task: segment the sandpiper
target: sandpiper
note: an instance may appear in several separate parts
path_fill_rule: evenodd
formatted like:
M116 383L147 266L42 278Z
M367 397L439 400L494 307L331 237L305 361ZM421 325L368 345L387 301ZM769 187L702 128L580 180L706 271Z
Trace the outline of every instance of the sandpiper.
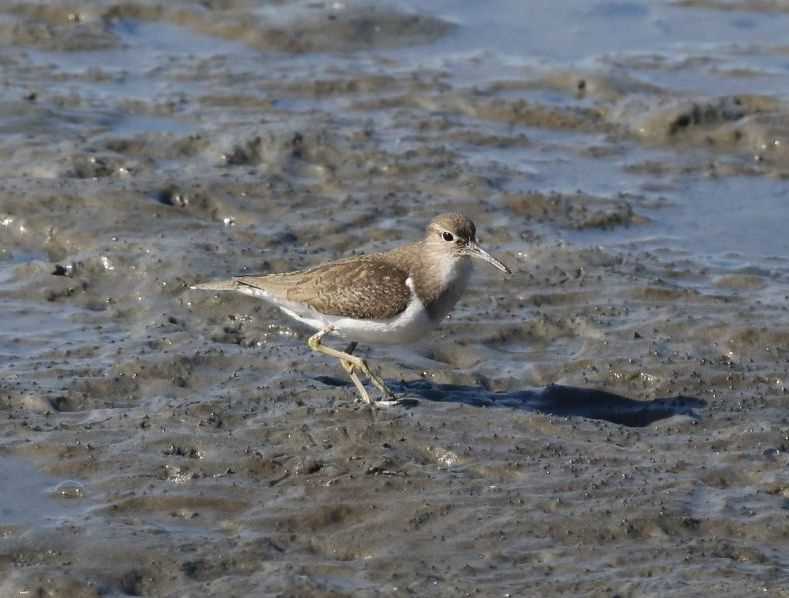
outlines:
M359 342L374 344L405 344L421 338L450 312L465 290L472 270L471 258L478 258L509 274L510 268L478 246L475 223L461 214L446 213L431 220L423 240L385 252L348 258L319 265L305 270L259 276L240 276L227 280L194 285L192 289L219 291L234 291L269 301L293 318L318 331L307 340L310 349L339 359L365 403L373 403L356 372L366 375L384 396L387 403L397 400L380 377L371 371L366 361L352 354ZM342 351L323 345L322 340L329 333L350 341L348 347Z

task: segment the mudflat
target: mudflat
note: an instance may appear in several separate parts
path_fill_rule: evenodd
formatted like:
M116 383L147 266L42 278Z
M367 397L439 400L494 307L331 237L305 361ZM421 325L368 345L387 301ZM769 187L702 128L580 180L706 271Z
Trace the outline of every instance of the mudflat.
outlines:
M628 596L789 595L789 390L789 265L787 13L779 3L714 1L670 3L572 2L540 5L435 2L421 12L400 3L88 0L79 4L59 0L0 5L0 487L0 596L498 596L551 595ZM475 219L481 241L515 270L507 280L481 267L456 311L437 332L415 346L360 348L394 392L419 400L416 407L372 410L362 404L337 363L308 351L307 332L264 301L188 290L193 283L235 274L285 271L416 240L431 217L451 209Z

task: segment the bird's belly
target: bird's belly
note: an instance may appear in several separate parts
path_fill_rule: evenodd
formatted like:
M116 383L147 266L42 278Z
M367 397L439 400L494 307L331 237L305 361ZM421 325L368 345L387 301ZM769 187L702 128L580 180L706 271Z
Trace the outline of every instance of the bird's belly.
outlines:
M433 328L434 324L424 309L416 313L407 313L408 309L398 316L388 321L371 321L348 318L342 318L332 322L335 334L351 340L367 344L406 344L414 342L422 337Z
M303 310L296 311L280 303L279 308L290 316L308 326L317 330L321 330L331 327L333 334L349 340L367 344L408 344L421 338L436 325L420 301L412 299L407 308L395 317L387 320L366 320L347 317L322 314L314 310L307 313Z

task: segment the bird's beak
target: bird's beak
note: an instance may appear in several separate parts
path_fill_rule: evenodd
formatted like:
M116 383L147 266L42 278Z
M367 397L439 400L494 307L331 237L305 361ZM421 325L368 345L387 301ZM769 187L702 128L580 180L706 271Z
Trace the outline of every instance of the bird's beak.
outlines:
M474 241L470 241L466 246L463 254L471 257L480 259L492 265L507 274L511 274L511 270L506 265L483 249Z

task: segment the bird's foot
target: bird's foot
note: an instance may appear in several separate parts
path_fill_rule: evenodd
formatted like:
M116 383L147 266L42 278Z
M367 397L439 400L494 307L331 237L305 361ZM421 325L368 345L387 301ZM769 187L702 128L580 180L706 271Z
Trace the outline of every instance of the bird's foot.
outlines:
M374 402L375 406L390 408L391 407L398 407L411 408L417 406L419 403L418 399L403 397L405 398L385 399L381 399Z

